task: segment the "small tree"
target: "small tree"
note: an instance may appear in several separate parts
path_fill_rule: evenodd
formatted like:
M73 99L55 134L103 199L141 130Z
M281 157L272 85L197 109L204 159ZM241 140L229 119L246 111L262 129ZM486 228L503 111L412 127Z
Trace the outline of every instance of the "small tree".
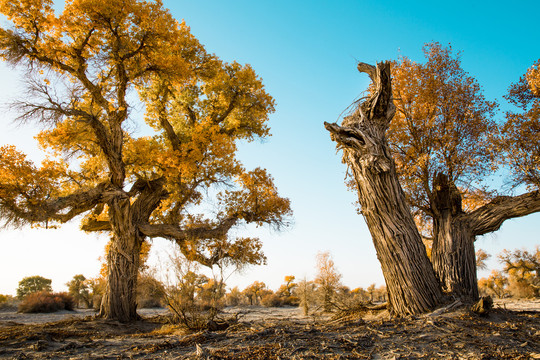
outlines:
M21 280L18 285L17 292L17 298L22 299L32 293L38 292L40 291L49 292L53 291L51 286L52 280L44 278L44 277L36 275L37 276L32 276L26 277Z
M284 280L285 284L281 285L279 289L278 290L279 295L281 296L288 297L292 296L293 292L293 289L298 285L294 282L295 278L295 277L291 275L289 276L285 276Z
M508 274L510 285L513 289L515 294L519 297L540 297L540 246L535 248L535 252L530 252L526 250L516 250L512 252L505 250L498 256L500 261L504 267L504 272Z
M250 306L251 305L256 305L260 304L260 301L262 297L263 291L267 288L265 282L255 281L243 290L243 294L248 298Z
M338 272L331 255L329 252L319 252L316 257L317 261L316 265L317 273L315 278L315 282L318 286L318 290L324 311L328 312L332 310L334 296L337 289L340 285L342 275Z
M88 309L92 307L92 300L90 294L89 288L89 284L86 278L82 274L78 274L73 277L73 279L66 284L68 287L68 292L73 298L77 307L80 307L82 301Z
M502 273L498 271L493 270L488 278L483 278L479 280L479 290L485 295L494 295L499 298L503 298L507 294L508 290L508 278Z
M308 316L310 310L316 299L316 290L317 286L315 283L304 278L304 279L298 282L297 291L298 296L300 300L299 306L302 308L304 316Z

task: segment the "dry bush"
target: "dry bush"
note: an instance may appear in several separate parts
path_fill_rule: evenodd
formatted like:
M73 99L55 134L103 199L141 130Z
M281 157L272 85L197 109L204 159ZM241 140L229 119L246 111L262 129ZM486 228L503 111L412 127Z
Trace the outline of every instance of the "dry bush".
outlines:
M21 302L18 308L18 312L25 313L46 313L55 312L61 310L73 310L75 303L73 297L67 293L52 293L44 291L40 291L27 295Z
M317 263L316 267L317 271L315 282L318 286L318 294L319 300L325 312L332 312L332 303L334 302L337 290L341 285L341 279L342 275L338 272L331 255L329 252L319 252L316 257Z
M242 294L238 287L233 287L225 296L225 305L228 306L237 306L241 304L242 304L243 295Z
M14 297L10 295L6 295L0 294L0 311L9 311L16 310L18 306L19 301Z
M295 306L295 307L299 306L301 301L299 297L294 295L290 296L286 296L281 298L281 300L284 306Z
M164 298L165 291L165 287L160 281L155 278L154 274L148 271L139 274L137 286L137 303L139 308L156 308L163 307L166 302Z
M263 296L261 300L261 304L266 307L279 307L283 306L283 302L282 298L275 294L268 294L264 296Z

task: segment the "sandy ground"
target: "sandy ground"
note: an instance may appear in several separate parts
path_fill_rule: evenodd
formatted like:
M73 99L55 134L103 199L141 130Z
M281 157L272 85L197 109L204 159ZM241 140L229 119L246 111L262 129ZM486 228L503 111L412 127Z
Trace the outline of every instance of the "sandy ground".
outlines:
M307 323L315 320L312 316L305 317L299 308L294 307L268 308L260 306L251 306L247 307L230 307L225 309L226 313L231 314L240 313L242 321L250 321L267 320L271 321L282 320L289 320L301 323ZM89 309L78 309L74 311L62 311L46 314L24 314L13 311L0 311L0 326L4 326L8 323L27 324L37 324L82 318L95 315L96 311ZM540 299L528 300L500 299L494 299L494 308L505 309L515 311L535 311L540 312ZM157 309L139 309L138 313L144 318L160 315L165 315L169 313L167 309L155 308Z
M165 309L143 309L139 312L146 320L130 324L93 319L93 311L83 310L50 314L19 314L12 312L0 312L0 359L7 359L382 359L540 359L540 299L533 301L496 301L496 309L488 317L480 317L464 309L435 316L425 316L391 321L385 312L338 320L325 317L303 316L299 308L236 307L226 309L229 314L240 313L239 321L225 330L192 332L166 322Z

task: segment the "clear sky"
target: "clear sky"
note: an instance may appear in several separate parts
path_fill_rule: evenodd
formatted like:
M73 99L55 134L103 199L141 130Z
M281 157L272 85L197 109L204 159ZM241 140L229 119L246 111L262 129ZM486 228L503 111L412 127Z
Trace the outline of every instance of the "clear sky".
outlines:
M462 65L483 87L487 98L501 100L502 110L507 108L502 99L509 85L517 80L540 55L540 29L538 25L539 2L528 0L513 3L494 1L457 1L436 3L425 1L331 1L163 0L176 19L185 19L192 32L208 50L224 60L251 64L277 103L276 112L269 117L273 136L264 141L241 145L239 157L248 168L263 166L273 175L282 195L290 198L294 212L294 225L281 233L260 229L245 228L237 230L246 235L260 235L269 265L249 269L239 276L232 277L227 284L242 288L256 280L263 281L275 290L286 275L313 278L317 251L330 251L346 285L352 288L384 283L368 230L361 216L355 213L355 194L346 190L344 183L345 168L323 125L324 121L333 122L368 86L368 78L356 71L356 61L373 63L402 55L423 62L422 47L426 42L437 41L462 51ZM90 278L99 272L99 258L108 239L80 232L76 222L55 230L30 229L0 231L0 293L13 294L22 277L38 274L52 279L54 290L64 290L66 282L79 272ZM540 243L538 232L539 213L520 219L507 221L497 233L479 238L476 245L494 256L504 248L532 248ZM0 114L0 144L15 144L33 159L41 159L32 136L36 131L31 124L18 127L11 122L15 115L4 109ZM0 62L0 102L4 103L16 96L24 96L17 73ZM150 261L154 263L170 246L166 240L156 240ZM495 259L491 259L490 268L500 267Z

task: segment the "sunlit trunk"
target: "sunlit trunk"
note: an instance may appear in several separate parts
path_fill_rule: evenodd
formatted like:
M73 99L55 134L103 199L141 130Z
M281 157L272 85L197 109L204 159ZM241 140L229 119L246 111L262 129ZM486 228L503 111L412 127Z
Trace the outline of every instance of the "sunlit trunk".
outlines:
M142 241L141 237L136 228L131 221L129 202L128 200L121 200L113 203L110 207L109 215L113 229L111 243L107 256L108 274L106 292L101 305L100 314L104 318L126 322L137 320L139 318L136 311L137 307L136 298L137 281L139 266L139 260Z
M358 192L358 196L364 218L369 228L386 283L391 310L395 315L402 316L426 312L433 309L443 301L443 295L428 257L404 194L397 177L395 166L385 135L388 126L394 115L395 109L392 98L390 63L378 63L376 68L370 65L361 63L358 66L359 71L368 73L373 82L370 97L358 106L355 112L344 120L341 127L335 124L325 124L327 130L331 132L332 138L343 150L343 160L352 171Z
M423 244L398 181L393 165L389 171L377 174L370 171L362 170L356 162L349 162L357 182L362 213L371 233L373 241L386 283L389 299L393 313L399 316L422 313L434 309L442 300L442 294ZM354 159L352 153L349 158Z
M451 183L446 175L438 174L434 181L434 195L432 201L432 208L434 212L434 237L432 251L432 260L434 269L444 291L467 302L476 301L479 295L478 291L474 242L475 237L472 233L470 226L462 210L461 195L455 185Z

